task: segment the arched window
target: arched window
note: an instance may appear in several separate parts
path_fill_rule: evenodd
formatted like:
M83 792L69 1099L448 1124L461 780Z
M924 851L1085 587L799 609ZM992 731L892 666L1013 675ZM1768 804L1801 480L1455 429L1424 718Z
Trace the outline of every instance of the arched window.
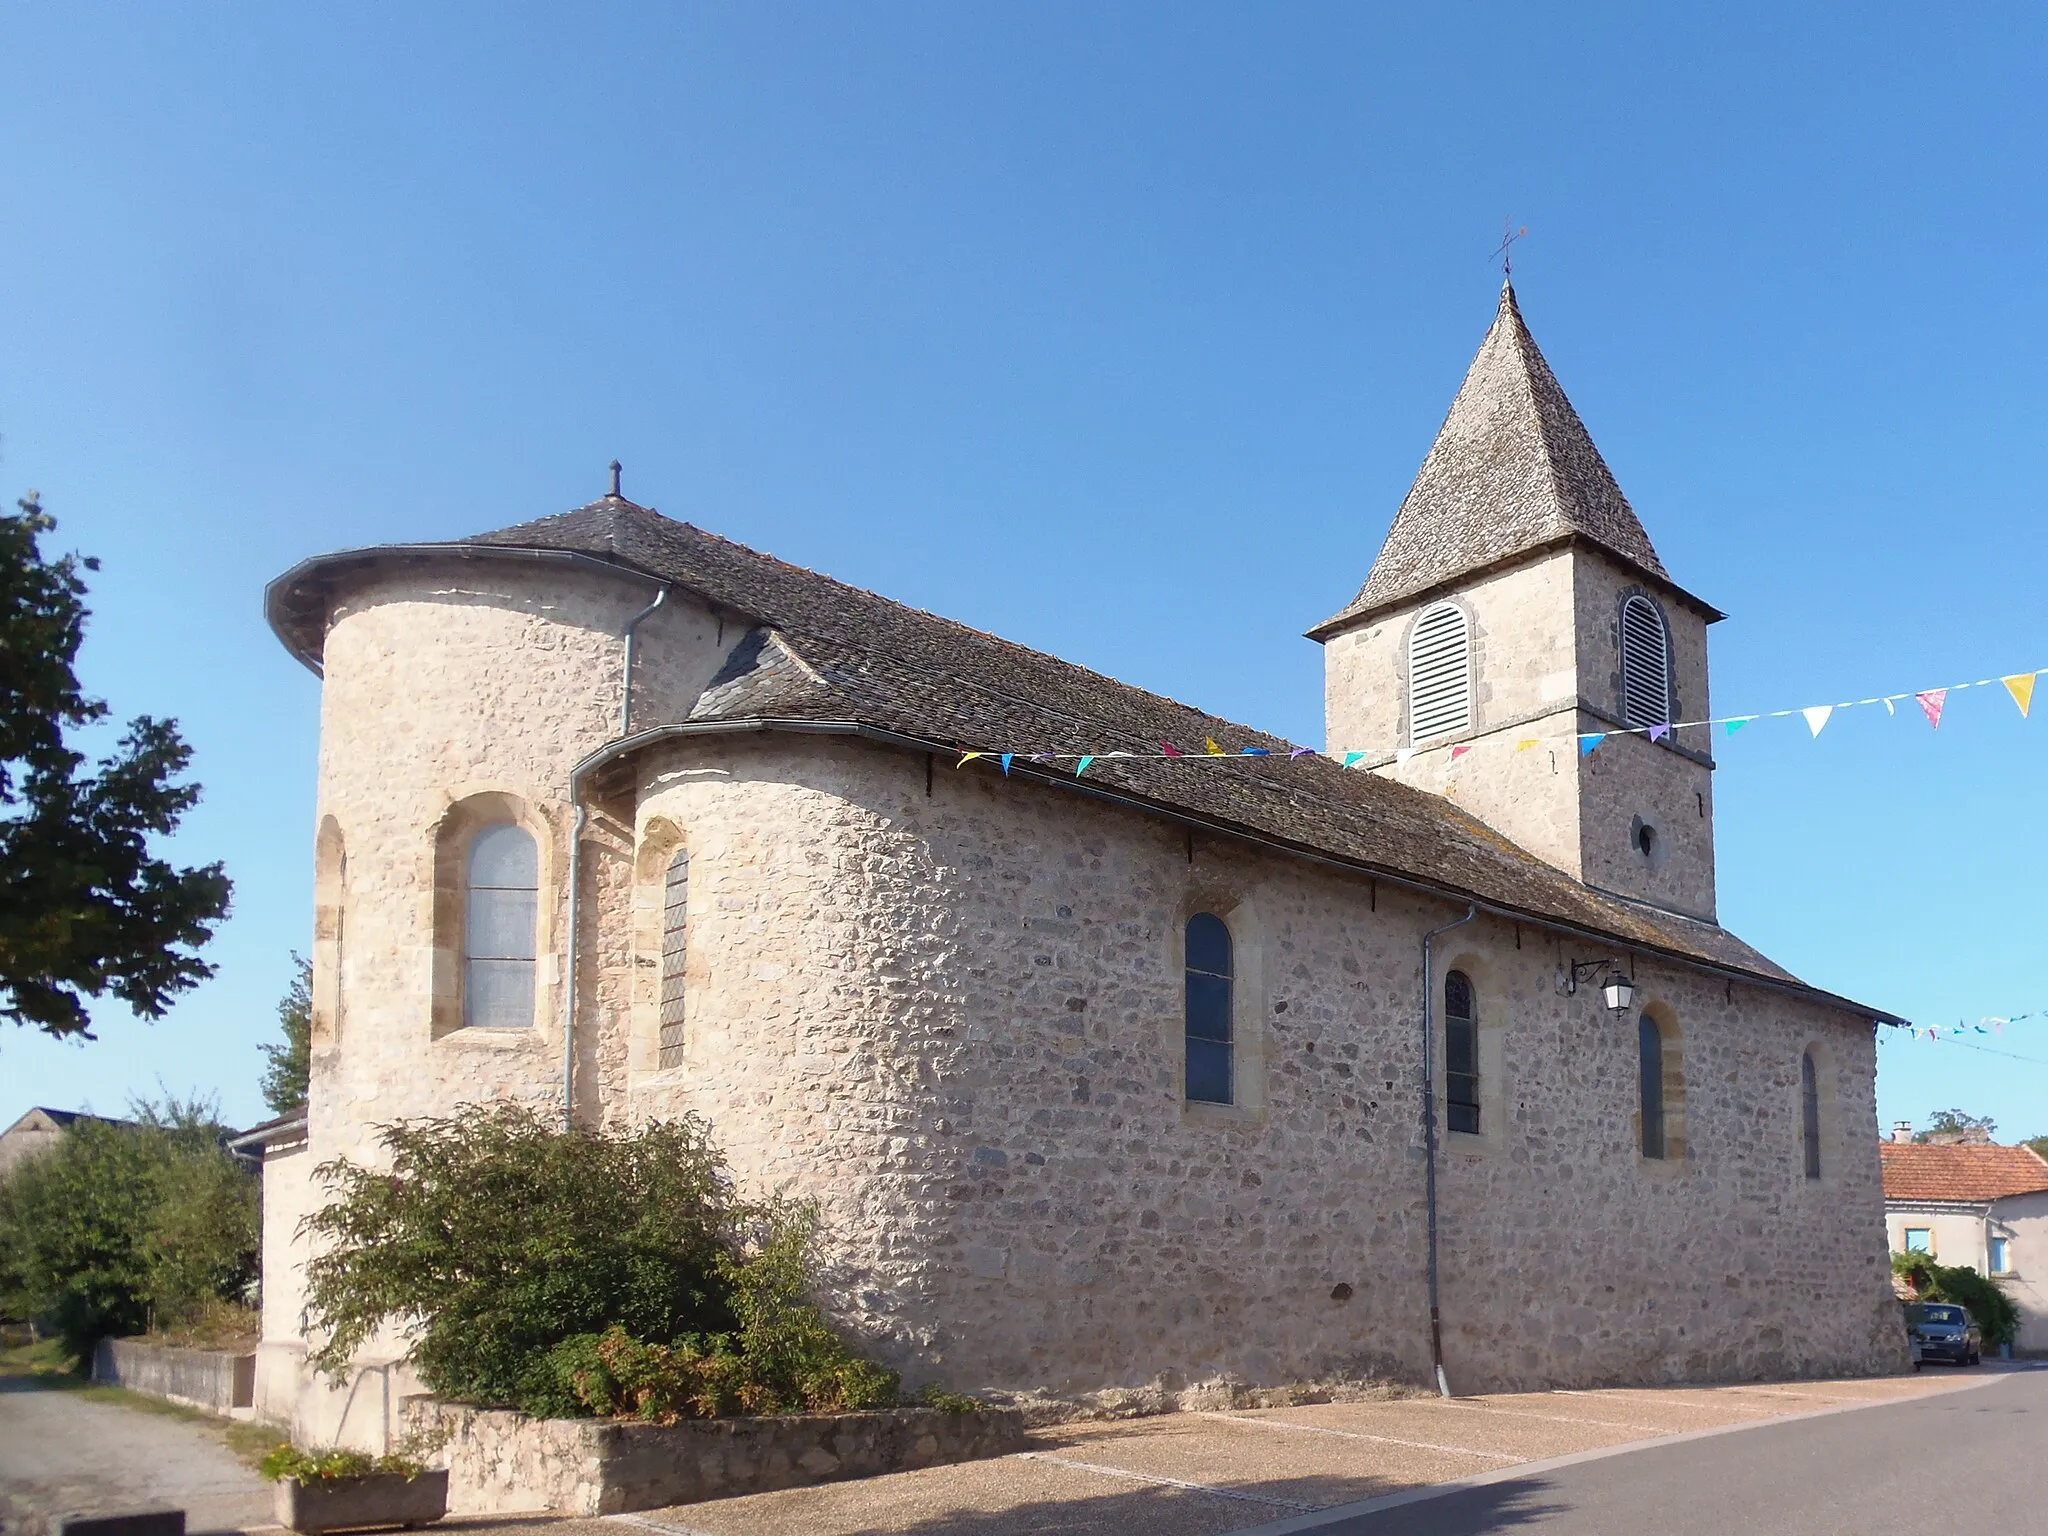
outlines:
M678 849L667 869L663 894L659 1010L658 1068L679 1066L683 1058L684 1032L686 939L689 859L687 849Z
M1821 1177L1820 1123L1819 1094L1816 1064L1812 1052L1808 1050L1801 1058L1801 1113L1805 1177L1816 1180Z
M1630 727L1645 728L1671 723L1673 713L1670 694L1668 630L1660 608L1650 599L1637 593L1626 598L1621 609L1621 666L1624 722Z
M497 823L481 829L471 842L466 871L463 986L463 1023L473 1027L524 1027L533 1024L535 999L536 929L538 913L538 849L532 834L512 823Z
M1665 1110L1664 1043L1662 1030L1653 1018L1645 1014L1639 1018L1641 1149L1643 1157L1662 1160L1666 1155Z
M1187 1100L1225 1104L1233 1103L1233 949L1230 931L1220 918L1210 913L1197 913L1188 920L1185 931L1185 1089Z
M1415 742L1468 729L1472 723L1470 677L1470 637L1468 617L1458 605L1444 602L1424 610L1416 620L1410 638L1410 741Z
M1453 970L1446 975L1444 986L1446 1104L1449 1130L1476 1134L1480 1131L1479 1066L1478 1036L1473 985L1464 972Z

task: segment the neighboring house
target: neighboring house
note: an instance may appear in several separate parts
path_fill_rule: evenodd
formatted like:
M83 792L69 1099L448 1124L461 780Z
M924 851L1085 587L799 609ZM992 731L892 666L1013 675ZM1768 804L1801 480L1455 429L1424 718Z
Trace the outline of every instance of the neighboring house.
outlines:
M1905 1363L1884 1248L1872 1009L1804 984L1717 924L1710 732L1666 725L1709 716L1706 628L1722 615L1673 581L1505 291L1491 329L1361 592L1324 624L1329 757L752 551L612 494L583 509L464 540L358 549L304 561L268 589L273 630L324 683L316 832L313 1052L307 1151L268 1162L262 1408L313 1442L377 1443L385 1405L416 1389L392 1337L362 1351L363 1376L336 1389L307 1381L298 1218L314 1199L307 1171L336 1155L375 1159L379 1123L498 1100L597 1125L701 1113L744 1184L821 1201L839 1318L913 1383L1076 1397L1103 1390L1433 1373L1430 1231L1440 1232L1442 1362L1459 1390L1875 1371ZM1305 603L1326 586L1325 551L1301 550ZM1231 611L1228 591L1190 596L1189 623ZM1634 986L1626 1012L1609 1011L1601 986L1617 968Z
M25 1160L57 1145L66 1129L80 1120L109 1124L125 1124L129 1122L73 1111L36 1107L30 1109L0 1135L0 1178L4 1178Z
M2027 1146L1995 1146L1986 1136L1924 1145L1901 1140L1897 1129L1892 1140L1881 1144L1888 1239L1893 1252L1924 1251L1944 1265L1967 1266L1996 1279L2020 1309L2021 1327L2015 1349L2027 1353L2048 1353L2048 1163Z

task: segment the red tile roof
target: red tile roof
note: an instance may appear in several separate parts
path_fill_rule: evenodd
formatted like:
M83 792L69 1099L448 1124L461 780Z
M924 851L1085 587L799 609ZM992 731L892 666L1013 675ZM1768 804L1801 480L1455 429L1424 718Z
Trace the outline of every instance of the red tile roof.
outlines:
M1888 1201L1982 1202L2012 1195L2048 1191L2048 1163L2028 1147L1987 1144L1934 1145L1881 1142L1884 1194Z

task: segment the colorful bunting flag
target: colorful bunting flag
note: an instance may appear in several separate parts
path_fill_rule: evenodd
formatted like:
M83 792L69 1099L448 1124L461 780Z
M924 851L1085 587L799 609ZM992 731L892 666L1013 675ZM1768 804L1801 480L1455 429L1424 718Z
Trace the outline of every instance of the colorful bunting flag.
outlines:
M1212 738L1205 738L1205 748L1207 755L1215 756L1226 755L1224 749Z
M1524 738L1517 742L1515 750L1519 753L1541 745L1540 738Z
M1271 756L1270 749L1255 747L1248 747L1241 749L1241 755L1248 755Z
M1315 755L1315 749L1304 747L1295 747L1289 753L1290 761L1306 755Z
M1460 757L1473 749L1470 743L1457 745L1453 747L1450 754L1450 760L1455 761Z
M1006 776L1010 774L1014 753L1005 752L1000 755L1002 770Z
M1809 726L1812 736L1817 738L1829 720L1836 706L1830 705L1823 705L1804 708L1800 711Z
M1361 751L1351 751L1344 754L1342 767L1349 768L1367 755Z
M1176 758L1185 755L1170 742L1162 741L1161 746L1166 756Z
M1736 717L1728 719L1724 723L1725 735L1732 736L1757 717Z
M2007 689L2024 717L2028 717L2038 673L2024 673L2004 677L2000 680Z
M1915 697L1929 720L1931 727L1938 730L1940 726L1946 699L1949 689L1943 688L1916 693Z
M1092 755L1084 755L1078 761L1075 772L1077 778L1083 774L1085 770L1095 759Z
M1605 738L1608 733L1601 733L1581 734L1578 738L1580 754L1588 757L1600 744Z
M1651 726L1648 732L1649 740L1654 743L1662 740L1671 733L1672 726L1668 723Z
M1417 749L1410 747L1396 749L1395 758L1397 766L1404 766L1414 756ZM1356 754L1361 757L1364 754Z

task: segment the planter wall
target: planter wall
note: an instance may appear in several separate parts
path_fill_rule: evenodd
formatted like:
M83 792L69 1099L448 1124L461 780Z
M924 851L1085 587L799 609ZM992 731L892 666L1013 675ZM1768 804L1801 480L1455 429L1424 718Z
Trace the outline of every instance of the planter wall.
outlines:
M102 1339L95 1348L92 1379L221 1414L253 1404L256 1355L169 1347L132 1339Z
M381 1526L411 1526L437 1521L447 1512L449 1474L439 1469L410 1479L398 1473L378 1473L358 1477L316 1479L303 1483L287 1478L276 1483L275 1514L278 1525L312 1536L323 1532Z
M1014 1409L987 1409L958 1414L923 1407L843 1414L690 1421L668 1426L609 1420L535 1420L524 1415L414 1398L405 1405L408 1426L443 1444L435 1459L450 1470L450 1508L462 1514L548 1509L571 1516L613 1514L1003 1455L1024 1448L1022 1415Z

